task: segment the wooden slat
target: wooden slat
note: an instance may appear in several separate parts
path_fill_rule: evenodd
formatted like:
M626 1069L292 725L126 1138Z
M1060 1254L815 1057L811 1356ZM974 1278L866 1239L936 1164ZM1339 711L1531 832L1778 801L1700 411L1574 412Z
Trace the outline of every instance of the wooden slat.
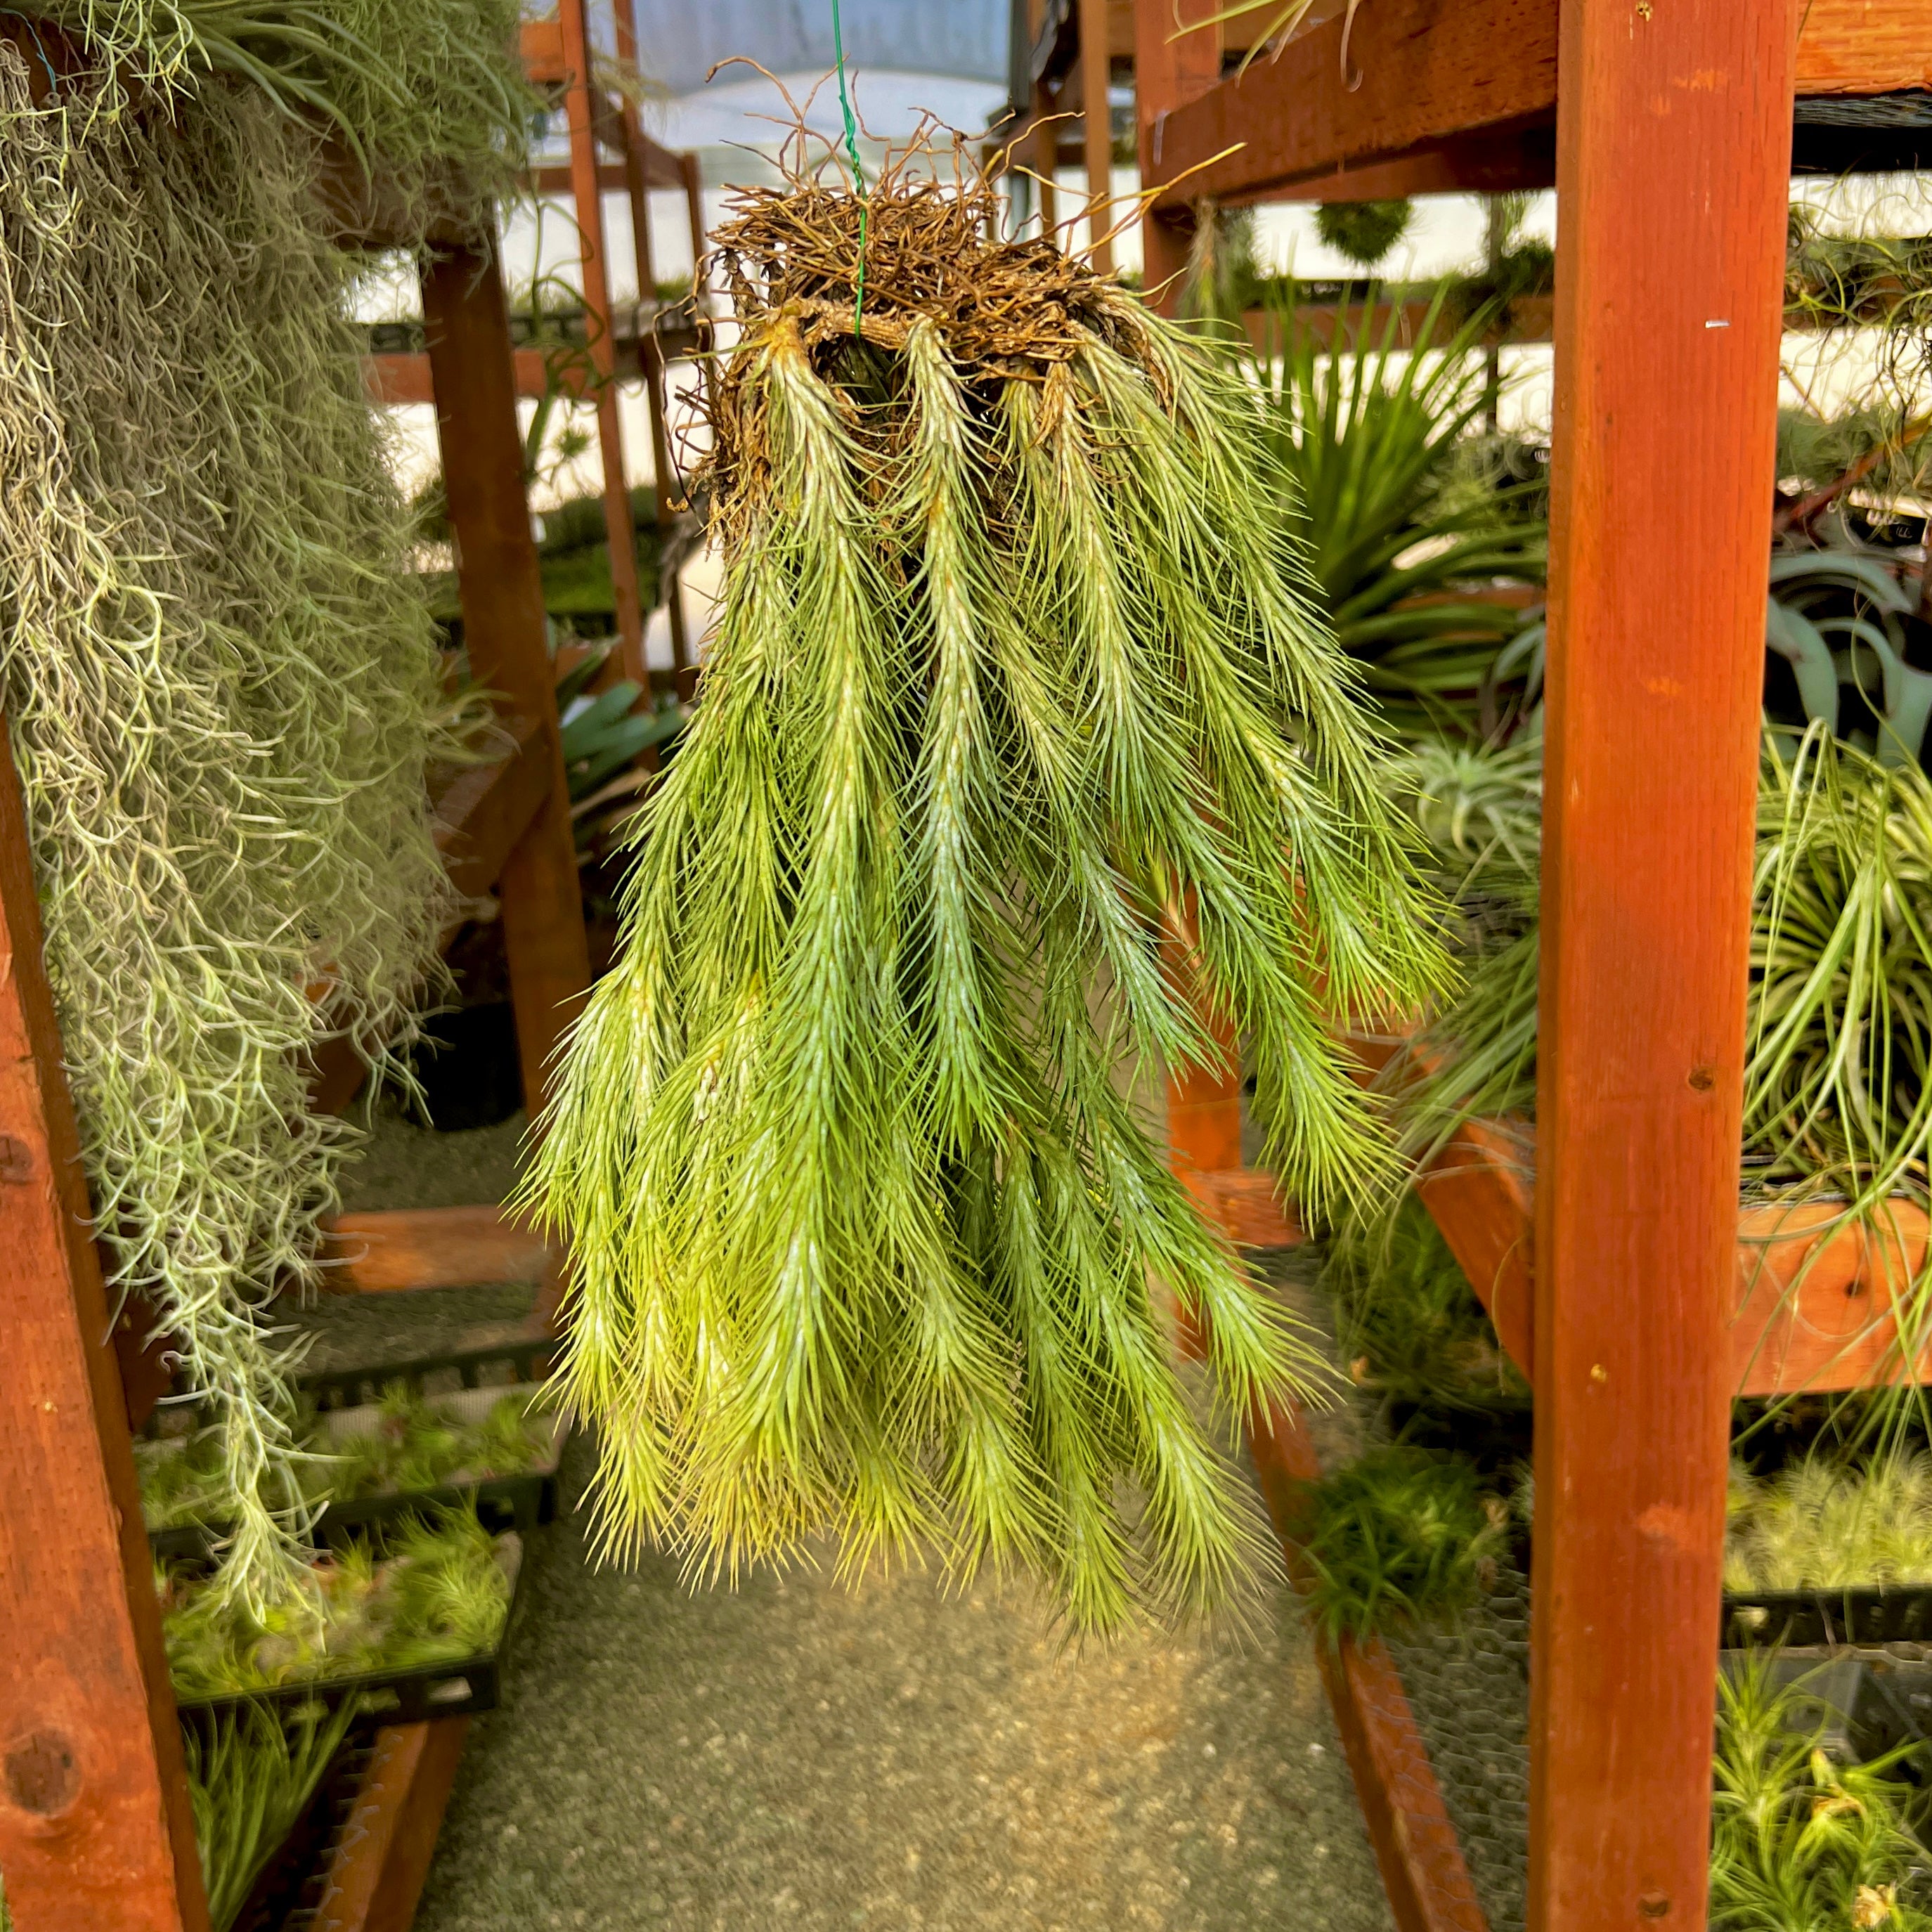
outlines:
M339 1215L328 1226L321 1286L325 1292L342 1294L388 1293L430 1288L540 1282L551 1266L554 1255L548 1240L522 1219L495 1206L374 1211Z
M560 84L566 77L565 47L560 22L554 17L522 22L520 32L520 54L526 79L538 87Z
M609 678L625 676L647 689L650 679L644 656L643 619L635 554L635 535L615 376L616 351L606 261L607 248L592 114L592 60L586 0L558 0L558 17L562 34L575 224L580 237L580 286L586 314L587 351L598 379L594 395L604 485L603 494L618 646L607 671Z
M539 721L513 718L503 721L517 747L511 754L483 766L461 768L449 776L433 798L436 842L456 891L466 898L479 898L497 883L508 857L546 804L550 792L549 743ZM310 1105L318 1111L340 1114L349 1106L367 1078L367 1065L347 1040L338 1037L325 1042L316 1053L310 1088Z
M548 799L551 778L544 754L547 746L541 721L526 718L505 721L516 748L502 760L456 771L437 792L434 802L436 842L453 886L465 898L478 897L495 884L510 854Z
M644 170L645 185L650 189L683 189L684 181L680 156L644 134L640 136L640 158ZM560 196L572 194L574 184L572 170L565 165L553 165L532 170L528 177L531 186L539 195ZM628 187L628 170L622 163L601 163L597 173L600 189L607 193L625 192Z
M501 868L498 883L526 1105L534 1120L542 1107L550 1059L560 1036L588 993L590 964L546 634L542 586L525 494L507 314L501 277L494 256L455 250L434 258L422 276L426 335L434 372L439 434L471 672L480 684L502 694L506 714L537 721L538 740L526 755L547 777L544 802Z
M1208 1172L1178 1166L1176 1172L1204 1215L1239 1246L1275 1248L1298 1245L1306 1237L1293 1204L1282 1198L1276 1176L1263 1170L1240 1168Z
M1553 0L1378 0L1354 13L1348 59L1361 83L1352 92L1343 85L1340 16L1167 114L1160 164L1143 178L1168 181L1238 142L1243 151L1180 181L1159 206L1172 210L1204 194L1226 201L1276 196L1343 200L1429 192L1543 188L1553 184L1558 10ZM1796 80L1799 95L1873 94L1932 88L1932 32L1922 8L1895 0L1804 0Z
M7 1355L0 1388L0 1609L8 1653L0 1673L0 1874L20 1932L206 1932L208 1921L119 1376L50 988L25 814L3 719L0 719L0 1331Z
M1346 1638L1334 1648L1316 1639L1318 1664L1399 1932L1487 1932L1486 1923L1427 1753L1393 1660L1379 1638L1360 1644ZM1323 1472L1312 1440L1293 1408L1272 1406L1250 1419L1249 1441L1257 1474L1297 1588L1306 1590L1310 1578L1294 1536L1302 1484L1318 1480Z
M1088 259L1096 273L1106 275L1112 271L1111 188L1112 139L1108 94L1109 69L1106 0L1078 0L1075 16L1078 26L1082 140L1092 241Z
M1141 179L1144 184L1171 178L1165 148L1166 125L1174 111L1212 90L1220 72L1222 28L1209 23L1219 10L1215 0L1134 0L1136 115ZM1176 211L1159 212L1150 204L1142 220L1144 284L1164 309L1171 311L1188 250L1185 220L1176 220ZM1178 26L1196 22L1193 32L1176 35Z
M467 1717L380 1729L374 1749L329 1868L314 1920L314 1932L410 1932L469 1730Z
M1167 116L1156 181L1190 172L1162 201L1180 205L1204 194L1225 200L1277 191L1299 181L1438 146L1468 130L1506 136L1551 116L1556 97L1556 16L1552 0L1376 0L1354 14L1348 56L1361 83L1352 92L1342 82L1342 19L1335 20ZM1208 167L1202 165L1237 144L1241 151Z
M1736 1244L1763 634L1791 152L1794 12L1788 0L1664 0L1646 17L1625 0L1563 0L1561 22L1557 266L1538 1065L1534 1364L1537 1529L1532 1554L1529 1923L1533 1932L1620 1932L1648 1921L1700 1928L1708 1886L1710 1768L1732 1388L1726 1354Z

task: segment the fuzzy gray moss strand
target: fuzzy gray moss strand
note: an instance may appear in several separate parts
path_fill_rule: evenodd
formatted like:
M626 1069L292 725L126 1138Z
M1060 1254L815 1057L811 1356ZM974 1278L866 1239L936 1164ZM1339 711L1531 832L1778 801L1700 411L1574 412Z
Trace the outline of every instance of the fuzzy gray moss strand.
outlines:
M740 293L744 334L722 378L713 516L725 550L726 593L696 723L638 822L622 956L574 1032L527 1197L571 1240L575 1268L565 1386L603 1441L596 1500L610 1550L658 1540L725 1574L830 1532L848 1570L934 1547L952 1575L1021 1567L1043 1578L1072 1634L1106 1633L1138 1613L1178 1620L1238 1604L1270 1557L1258 1510L1182 1390L1150 1289L1156 1277L1204 1319L1215 1387L1234 1413L1313 1384L1316 1355L1171 1172L1137 1096L1163 1064L1214 1059L1193 994L1162 970L1160 922L1198 904L1200 992L1274 1057L1288 1178L1318 1201L1376 1183L1390 1160L1379 1124L1323 1028L1327 932L1298 878L1318 874L1324 901L1359 890L1351 970L1399 1005L1442 984L1441 954L1413 931L1428 907L1367 766L1376 740L1347 706L1346 673L1293 584L1244 590L1266 544L1226 531L1279 497L1272 480L1226 454L1204 464L1193 422L1234 421L1208 361L1102 284L1084 284L1072 350L1031 369L967 361L937 316L898 311L885 272L868 279L864 342L843 322ZM1286 685L1321 695L1291 713Z
M309 141L256 100L223 91L151 119L98 81L75 81L39 108L13 53L0 51L0 693L25 793L44 908L47 952L96 1214L118 1290L142 1294L221 1432L231 1488L230 1578L252 1592L271 1588L299 1522L285 1356L262 1324L270 1297L308 1276L346 1135L308 1109L306 1055L338 1030L374 1057L421 994L446 892L428 823L422 772L440 692L428 616L402 576L406 520L388 483L341 304L346 267L320 229Z

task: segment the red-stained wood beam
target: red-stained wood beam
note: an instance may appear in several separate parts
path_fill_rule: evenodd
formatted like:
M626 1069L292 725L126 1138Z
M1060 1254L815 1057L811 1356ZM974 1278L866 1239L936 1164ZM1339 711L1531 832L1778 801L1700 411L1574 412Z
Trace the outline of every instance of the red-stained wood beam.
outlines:
M410 1932L469 1730L467 1717L379 1729L370 1762L364 1772L325 1879L323 1892L314 1916L314 1932Z
M1136 118L1141 181L1147 185L1169 179L1177 170L1168 165L1166 136L1169 117L1214 88L1220 74L1222 29L1209 23L1219 8L1215 0L1133 0ZM1186 260L1192 222L1190 206L1186 202L1158 212L1150 203L1142 218L1143 284L1165 312L1172 312ZM1178 31L1190 22L1193 31Z
M0 722L0 1335L7 1356L0 1388L0 1624L6 1631L7 1660L0 1672L0 1874L20 1932L206 1932L208 1924L181 1747L104 1282L89 1227L91 1212L48 977L25 814L3 720Z
M580 240L581 290L586 314L588 351L597 376L596 397L607 531L619 644L610 669L648 688L643 642L643 620L635 555L635 530L630 501L616 375L616 343L592 107L592 54L587 22L586 0L558 0L566 68L566 106L569 131L573 201Z
M1564 0L1561 19L1558 202L1539 1066L1534 1374L1538 1530L1533 1553L1529 1923L1533 1932L1615 1932L1661 1922L1687 1932L1706 1923L1710 1766L1730 1418L1728 1336L1735 1259L1762 638L1790 153L1796 16L1790 0L1668 0L1643 14L1624 0ZM1662 524L1643 510L1668 494L1674 511Z
M560 20L554 17L522 22L520 30L520 54L526 77L534 86L542 87L560 85L565 80L567 71L563 38Z
M1171 179L1239 142L1241 150L1190 175L1161 206L1172 210L1203 194L1226 201L1268 198L1359 200L1429 192L1544 188L1553 184L1558 10L1554 0L1378 0L1330 21L1185 104L1169 104L1161 166L1144 180ZM1932 41L1918 10L1888 0L1804 0L1794 86L1799 95L1870 94L1932 88ZM1352 91L1343 81L1342 42L1347 31L1348 76L1361 77ZM1164 14L1168 0L1140 0L1152 16Z
M425 267L422 283L425 328L437 402L439 436L470 669L478 684L500 694L506 715L536 722L538 738L524 754L546 778L544 802L504 861L497 881L526 1105L535 1120L547 1090L549 1062L562 1032L586 996L590 971L546 634L542 582L523 482L510 341L502 284L494 254L472 249L441 253Z
M1105 275L1113 271L1113 252L1111 238L1112 129L1108 95L1109 71L1107 0L1077 0L1079 32L1082 140L1087 178L1090 245L1088 258L1095 272Z
M1317 1638L1318 1662L1399 1932L1487 1932L1487 1926L1429 1756L1390 1652L1379 1638L1359 1643L1347 1637L1333 1647ZM1303 1486L1324 1473L1312 1438L1292 1407L1271 1406L1249 1418L1249 1442L1258 1478L1297 1588L1306 1592L1312 1579L1297 1539Z
M374 1211L339 1215L328 1226L320 1286L324 1292L342 1294L387 1293L446 1287L502 1285L542 1280L553 1263L554 1252L546 1238L520 1217L494 1206Z

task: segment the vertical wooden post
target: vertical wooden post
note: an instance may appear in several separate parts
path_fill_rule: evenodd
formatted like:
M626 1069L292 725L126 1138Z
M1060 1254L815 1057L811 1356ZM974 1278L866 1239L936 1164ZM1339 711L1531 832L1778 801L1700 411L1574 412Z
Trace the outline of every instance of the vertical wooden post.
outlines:
M643 686L649 682L644 656L642 616L635 557L635 532L624 458L616 370L614 321L608 284L595 122L592 59L584 0L559 0L559 16L563 43L572 192L581 241L581 270L589 350L597 379L596 398L608 537L619 640L618 655L624 674Z
M1061 124L1056 117L1058 104L1052 92L1041 83L1034 87L1034 126L1030 140L1032 167L1036 176L1039 199L1040 232L1042 237L1052 238L1058 226L1057 168Z
M1135 0L1136 99L1142 183L1147 188L1163 180L1162 124L1166 115L1207 92L1220 78L1221 31L1217 26L1196 25L1191 32L1178 32L1181 24L1208 21L1216 10L1216 0ZM1171 314L1180 276L1186 267L1189 238L1186 225L1149 210L1143 219L1144 286L1150 292L1159 292L1160 306Z
M512 360L504 289L493 247L483 243L438 254L424 270L422 291L445 481L471 673L479 683L502 694L505 710L539 727L525 754L548 764L550 796L506 862L498 884L526 1106L534 1122L546 1091L547 1064L560 1032L582 1005L591 977L545 627L541 577L522 479Z
M1112 273L1114 251L1107 232L1111 226L1112 125L1108 96L1110 69L1107 0L1078 0L1084 142L1088 184L1090 264L1098 274Z
M692 292L694 308L700 317L707 313L704 289L700 277L706 250L706 237L703 207L701 170L698 155L687 152L681 157L680 165L687 204L687 214L693 257Z
M634 258L640 303L654 302L656 284L642 127L636 100L626 93L619 102L624 136L626 187L633 226ZM661 547L669 538L672 514L671 466L666 424L666 372L655 340L640 343L640 362L645 382L652 454L653 493L656 526ZM674 570L660 586L659 596L666 608L674 675L681 686L688 662L688 645L678 576ZM618 61L627 72L636 73L638 46L633 0L614 0ZM694 255L693 291L695 296L697 257Z
M8 1654L0 1672L0 1875L20 1932L206 1932L208 1923L182 1750L102 1276L88 1225L91 1212L49 983L22 801L0 719L0 1342L7 1358L0 1384L0 1616Z
M1748 909L1796 23L1787 0L1564 0L1560 26L1558 275L1533 1383L1537 1390L1529 1923L1538 1932L1700 1928L1705 1923L1714 1691L1730 1396L1725 1322L1735 1280Z

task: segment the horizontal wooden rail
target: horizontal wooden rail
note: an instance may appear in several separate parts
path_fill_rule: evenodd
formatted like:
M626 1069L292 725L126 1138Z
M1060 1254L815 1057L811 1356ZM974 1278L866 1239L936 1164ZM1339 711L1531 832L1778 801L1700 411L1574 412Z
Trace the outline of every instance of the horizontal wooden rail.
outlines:
M339 1294L388 1293L447 1287L494 1286L543 1280L552 1264L555 1253L548 1241L524 1220L498 1207L485 1205L346 1214L335 1217L327 1228L321 1286L325 1292Z
M1554 184L1558 8L1555 0L1381 0L1347 15L1346 86L1344 82L1344 16L1338 16L1160 118L1153 141L1156 172L1173 182L1156 206L1179 210L1203 195L1226 201L1274 196L1343 200L1431 192L1545 187ZM1932 48L1913 10L1872 0L1808 0L1798 46L1798 97L1865 96L1932 88ZM1639 8L1631 31L1642 31Z
M428 356L422 352L392 351L370 353L362 358L364 386L371 400L381 406L434 406L434 398ZM574 402L595 400L598 386L586 355L552 356L544 350L525 347L513 352L513 370L517 394L520 398L541 398L554 389ZM671 362L689 359L699 350L698 331L688 324L626 335L620 332L616 348L616 376L619 380L639 380Z
M1932 1377L1932 1335L1906 1324L1916 1363L1909 1364L1894 1304L1925 1269L1932 1223L1917 1203L1901 1198L1888 1204L1876 1225L1845 1222L1843 1208L1828 1203L1740 1204L1736 1311L1730 1332L1736 1394L1761 1398L1804 1391L1829 1392ZM1528 1378L1532 1360L1534 1133L1528 1122L1471 1121L1454 1136L1418 1183L1417 1192L1491 1316L1504 1349ZM1379 1066L1397 1050L1394 1041L1356 1041L1357 1049L1372 1066Z

